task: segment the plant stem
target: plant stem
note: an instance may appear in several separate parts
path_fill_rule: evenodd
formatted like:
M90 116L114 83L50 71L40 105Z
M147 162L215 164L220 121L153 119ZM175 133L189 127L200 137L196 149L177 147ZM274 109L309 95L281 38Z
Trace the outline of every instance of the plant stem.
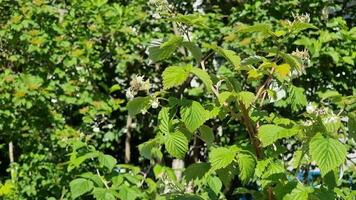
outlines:
M131 134L130 130L132 122L132 117L129 115L128 114L126 125L126 130L125 147L125 163L129 163L131 160L131 147L130 143L131 139Z

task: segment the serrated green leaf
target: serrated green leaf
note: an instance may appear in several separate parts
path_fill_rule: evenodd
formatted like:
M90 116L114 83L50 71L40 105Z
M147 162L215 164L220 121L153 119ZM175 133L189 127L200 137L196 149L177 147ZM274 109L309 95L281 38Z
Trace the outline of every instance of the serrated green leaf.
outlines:
M238 171L237 166L232 162L231 164L224 168L223 168L216 170L216 172L218 176L226 187L230 185L231 182L234 178L236 174L237 176Z
M244 91L237 93L237 99L242 102L245 106L247 108L249 108L251 106L255 99L255 95L253 93L245 91Z
M169 110L171 110L167 107L165 107L161 109L158 116L159 124L158 129L159 127L160 132L164 134L169 134L172 125L171 120L169 114Z
M99 161L101 165L102 165L109 169L110 172L115 166L117 162L115 158L110 155L100 154L98 158Z
M230 98L231 100L234 95L235 97L235 94L231 92L224 91L224 92L219 93L219 96L218 97L220 105L224 105L224 103L228 101Z
M220 179L217 177L208 177L207 181L208 185L217 196L219 194L222 187L222 183Z
M259 128L258 133L258 137L259 139L262 143L263 147L265 147L272 144L279 139L279 132L283 131L285 128L275 125L269 124L267 125L263 125Z
M205 125L202 125L199 129L201 139L209 145L211 145L214 141L214 136L213 132L211 128Z
M309 194L313 192L313 189L309 187L306 187L301 184L298 184L296 188L292 190L293 191L285 196L284 196L283 200L308 200L309 198Z
M302 73L302 64L300 59L290 54L282 53L284 52L279 52L280 56L281 55L285 62L291 66L291 68L296 70L300 73Z
M93 188L93 182L89 180L82 178L77 178L79 179L75 179L70 182L70 189L72 196L73 199L75 199L85 194L86 193L90 192Z
M208 92L209 91L210 93L213 83L208 73L202 69L194 67L190 70L190 71L200 79L204 84Z
M312 139L309 144L309 151L311 156L313 160L315 160L320 169L323 176L327 174L330 171L336 168L342 164L345 160L346 159L347 151L346 147L336 139L324 137L321 133L317 133Z
M181 85L185 82L189 75L190 69L191 71L192 66L188 65L189 66L175 66L167 67L164 71L162 75L163 79L163 85L165 90Z
M181 44L181 43L183 40L183 38L179 36L173 35L175 36L171 36L171 37L169 40L158 46L153 46L149 48L149 58L153 61L155 62L169 58L176 50Z
M217 45L204 44L205 47L211 49L217 53L222 56L232 64L236 70L240 70L240 63L241 59L240 58L234 51L228 50L222 48L217 46Z
M138 148L141 156L142 156L147 159L151 159L155 157L155 156L159 156L156 151L157 151L156 147L159 143L158 142L159 138L155 138L150 140L149 140L139 145Z
M256 162L255 158L251 155L242 153L238 153L236 157L238 165L239 171L239 177L241 181L245 183L252 179L254 174L256 163Z
M215 170L224 168L226 167L234 161L236 154L236 150L234 150L230 148L222 147L218 147L220 148L213 148L210 153L209 156L209 160L211 164L211 171L215 171Z
M176 16L168 19L175 22L183 23L190 26L194 26L202 28L206 28L206 29L210 28L206 26L206 19L202 16L198 14L191 14L185 15L179 14Z
M298 87L291 85L289 89L289 95L287 99L288 102L290 102L292 110L294 111L298 111L302 109L306 106L308 102L304 93L305 90L303 88L299 87Z
M262 177L262 176L266 170L266 169L271 162L272 162L271 158L266 159L257 161L257 163L255 171L255 176L260 177L258 178Z
M92 181L93 181L94 184L96 184L96 186L103 187L104 185L101 179L98 175L91 172L88 172L78 175L83 178L88 179Z
M246 25L242 25L238 26L238 32L245 33L261 32L264 33L268 34L272 34L271 25L264 23L257 23L255 24L250 26Z
M185 169L184 174L183 172L186 181L189 181L203 178L205 174L209 171L210 167L210 164L208 163L195 163L193 164L192 164Z
M140 193L136 190L126 185L122 185L124 186L121 186L119 190L119 195L117 196L121 199L129 200L133 200L137 199Z
M165 141L165 146L169 154L175 157L182 159L184 158L186 153L188 150L188 140L185 135L181 132L177 131L177 132L169 134L166 138Z
M204 109L204 108L199 102L193 101L187 101L182 107L180 112L182 120L184 123L187 129L191 132L193 132L202 125L206 120L210 118L210 112Z
M186 48L190 51L192 55L198 63L201 61L202 57L202 53L200 48L195 44L191 42L184 42L183 41L182 46Z
M291 128L285 128L275 125L270 124L268 125L262 125L259 129L258 133L258 137L262 143L263 147L269 146L278 140L284 138L288 138L293 136L299 133L300 132L300 128L297 126L295 126Z
M241 61L241 66L245 66L252 65L259 63L260 63L266 60L264 57L255 55L253 56L251 56L246 58Z
M317 27L311 24L303 22L295 22L295 24L294 22L290 28L294 33L297 33L307 29L318 29Z
M146 97L137 97L133 99L128 102L127 107L129 115L133 117L138 114L145 110L147 110L150 106L150 102L152 98L153 97L148 96Z
M113 191L108 189L102 188L94 188L93 192L93 196L94 196L96 200L114 200L116 199L114 193L113 195Z

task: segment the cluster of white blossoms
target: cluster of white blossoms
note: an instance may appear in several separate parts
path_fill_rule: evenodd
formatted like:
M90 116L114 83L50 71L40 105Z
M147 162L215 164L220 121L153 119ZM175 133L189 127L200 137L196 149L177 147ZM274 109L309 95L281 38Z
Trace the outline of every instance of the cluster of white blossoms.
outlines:
M311 59L310 58L310 57L309 53L307 49L305 49L301 51L297 48L296 50L292 52L292 55L297 57L304 61L307 60Z
M294 22L298 22L309 23L310 21L310 15L307 13L301 15L292 13L294 20Z
M301 50L297 49L291 53L294 56L300 59L300 60L302 64L300 71L297 71L295 68L292 72L292 76L294 77L298 77L298 76L306 73L305 70L305 68L309 65L310 61L310 57L309 53L307 49Z
M156 18L160 18L160 13L163 14L167 13L169 9L169 4L167 0L149 0L149 2L148 3L155 6L158 13L155 13L153 17Z
M144 76L139 76L135 75L135 77L131 80L130 85L126 92L126 97L129 99L133 99L136 94L140 91L146 91L148 93L151 87L151 85L148 78L145 82L144 80Z
M318 108L316 103L309 103L306 107L306 112L313 115L321 118L324 125L326 127L330 130L337 131L339 126L340 122L345 119L340 118L339 116L334 114L333 111L327 108ZM315 122L315 120L307 120L303 122L302 125L306 126L310 126L314 124Z

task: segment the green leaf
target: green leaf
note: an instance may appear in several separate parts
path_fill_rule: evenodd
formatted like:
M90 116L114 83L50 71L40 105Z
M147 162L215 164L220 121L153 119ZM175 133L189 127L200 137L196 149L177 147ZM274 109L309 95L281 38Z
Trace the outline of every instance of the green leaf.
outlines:
M323 176L327 174L330 171L336 168L342 164L345 160L346 159L347 151L346 147L337 140L336 139L324 137L321 133L317 133L312 139L310 142L309 147L310 154L313 160L315 160L320 169Z
M201 61L202 57L202 53L200 48L195 44L191 42L184 42L183 41L182 46L188 49L191 53L195 59L198 63Z
M94 196L96 200L114 200L116 199L115 196L111 190L103 188L94 188L93 193Z
M304 93L305 93L305 90L303 88L299 87L298 87L291 85L289 89L289 95L287 101L291 103L292 110L294 111L298 111L302 109L306 106L308 102Z
M240 63L241 59L240 58L234 51L228 50L222 48L217 46L217 45L204 44L205 47L211 49L217 53L222 56L232 64L236 70L239 70L240 68Z
M109 92L112 93L116 91L121 90L121 86L118 84L116 84L111 87Z
M162 75L163 77L163 82L164 88L165 90L181 85L185 82L189 75L190 69L193 67L189 65L187 66L175 66L167 67L164 71Z
M203 178L205 174L209 171L210 167L210 164L208 163L196 163L192 164L186 168L183 174L184 174L186 182L187 181L189 181Z
M157 158L159 159L161 158L161 154L159 150L158 149L159 141L160 137L155 137L157 138L152 139L140 144L138 147L141 156L142 156L147 159Z
M348 124L349 135L352 139L353 137L356 142L356 113L354 112L355 113L350 112L348 115L349 119Z
M138 114L142 112L143 111L147 110L150 106L150 102L152 98L149 96L145 97L137 97L133 99L128 102L127 107L129 115L133 117Z
M236 155L237 149L233 148L220 147L218 148L213 148L210 153L209 156L209 160L211 164L211 171L215 171L215 170L227 167L227 166L233 162Z
M301 184L298 184L296 188L292 190L293 191L285 196L284 196L283 200L308 200L309 194L313 192L313 189L309 187L306 187Z
M253 56L251 56L246 58L241 61L241 66L245 66L252 65L259 63L260 63L266 60L264 57L255 55Z
M149 58L153 61L155 62L169 58L176 50L180 45L183 40L183 38L179 36L173 35L169 40L158 46L153 46L149 48Z
M256 161L254 157L253 156L248 154L238 153L236 157L238 165L239 171L239 177L241 181L245 183L253 178L255 166L256 166Z
M194 26L202 28L210 28L206 26L206 18L198 14L191 14L185 15L179 14L176 16L168 19L175 22L177 22L182 23L190 26Z
M214 141L214 136L213 132L211 128L205 125L202 125L199 129L201 139L209 145L211 145Z
M234 93L225 91L220 93L219 94L218 98L220 105L224 105L225 101L226 103L227 101L233 99L231 98L235 96L235 94Z
M195 67L191 69L191 73L192 73L198 77L198 78L202 80L202 81L206 87L207 91L209 91L210 93L213 83L208 73L202 69Z
M272 144L279 139L279 132L283 131L284 129L285 128L275 125L270 124L266 125L263 125L259 128L258 133L258 137L259 139L262 143L263 147L265 147Z
M101 179L98 175L91 172L86 172L84 173L79 175L80 177L91 180L91 182L92 180L95 185L96 183L96 186L103 187L104 185Z
M317 27L311 24L303 22L295 22L295 24L294 22L290 28L294 33L297 33L307 29L318 29Z
M169 114L169 110L171 110L167 107L163 107L160 111L158 117L159 122L159 126L158 127L161 133L165 134L169 134L172 124Z
M181 132L177 131L177 132L170 134L168 134L166 139L165 142L165 146L169 154L175 157L182 159L184 158L186 153L188 150L188 140L185 135Z
M98 158L99 161L101 165L102 165L108 168L110 172L113 168L114 168L117 162L115 158L110 155L100 154Z
M237 99L242 102L245 106L247 108L249 108L251 106L255 99L255 95L253 93L245 91L244 91L237 93Z
M219 194L222 187L222 183L220 179L217 177L208 177L207 181L208 185L217 196Z
M216 172L218 176L225 186L228 187L235 176L238 172L237 166L235 166L233 162L231 164L224 168L223 168L216 170Z
M296 70L300 73L302 73L302 64L300 60L296 57L290 54L282 53L284 52L279 52L279 55L281 55L285 62L291 66L293 70L294 69Z
M124 185L120 187L119 192L119 196L118 194L119 199L128 200L133 200L137 199L139 195L138 196L139 192L138 191L133 189L126 185Z
M268 34L272 34L271 26L269 24L263 23L257 23L255 24L250 26L244 25L240 25L238 28L238 32L245 33L261 32L264 33Z
M81 196L88 192L90 192L93 188L93 182L89 180L82 178L77 178L79 179L75 179L70 182L70 188L72 196L73 199L77 199L76 198Z
M270 145L277 141L278 139L287 138L288 138L295 135L299 133L300 130L299 127L285 128L276 125L268 124L267 125L263 125L259 128L258 133L258 137L262 143L263 147L269 146Z
M199 103L195 101L187 101L185 103L181 109L180 113L183 121L187 129L191 132L193 132L203 124L210 116L209 113L210 115L209 111L205 110L203 106Z

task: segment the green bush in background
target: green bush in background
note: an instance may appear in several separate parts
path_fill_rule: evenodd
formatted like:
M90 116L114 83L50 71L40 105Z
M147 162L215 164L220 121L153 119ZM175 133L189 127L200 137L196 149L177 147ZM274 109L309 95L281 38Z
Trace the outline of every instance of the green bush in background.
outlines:
M75 0L67 1L27 0L0 0L0 121L1 175L0 197L6 199L187 199L352 199L355 195L355 158L356 94L356 51L355 4L351 1L298 0L284 1L167 1L162 0L144 1ZM311 178L307 175L319 168L322 173ZM257 135L249 139L251 125Z

